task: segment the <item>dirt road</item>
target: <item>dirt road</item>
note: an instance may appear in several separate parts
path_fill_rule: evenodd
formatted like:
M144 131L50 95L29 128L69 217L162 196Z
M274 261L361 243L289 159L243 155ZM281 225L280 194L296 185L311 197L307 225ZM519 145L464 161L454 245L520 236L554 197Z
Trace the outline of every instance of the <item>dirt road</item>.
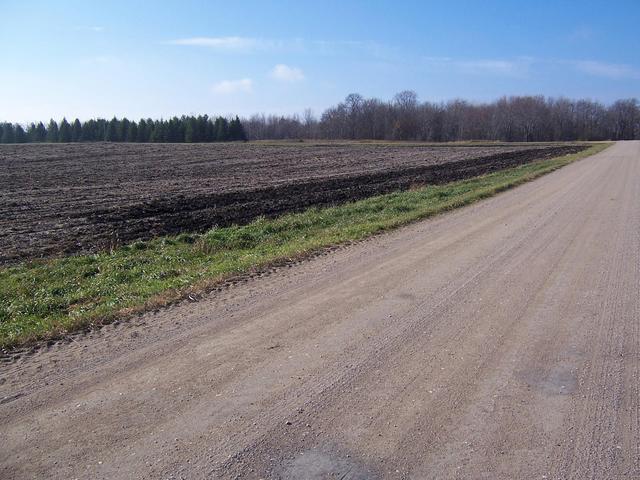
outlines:
M0 478L118 478L451 479L640 479L640 142L625 142L528 184L478 204L266 275L212 294L198 302L183 304L2 364L0 386Z

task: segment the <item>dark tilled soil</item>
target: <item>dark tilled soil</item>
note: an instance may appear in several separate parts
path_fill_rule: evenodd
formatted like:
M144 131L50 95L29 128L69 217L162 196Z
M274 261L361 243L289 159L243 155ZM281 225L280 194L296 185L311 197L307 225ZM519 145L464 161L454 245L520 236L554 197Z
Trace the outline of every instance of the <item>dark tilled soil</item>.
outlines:
M0 263L7 264L26 259L100 250L125 242L188 231L202 231L211 227L247 222L261 215L270 216L303 209L313 205L330 205L406 188L416 184L441 183L469 177L536 160L578 151L586 147L573 145L422 146L358 144L269 145L259 144L32 144L0 146Z

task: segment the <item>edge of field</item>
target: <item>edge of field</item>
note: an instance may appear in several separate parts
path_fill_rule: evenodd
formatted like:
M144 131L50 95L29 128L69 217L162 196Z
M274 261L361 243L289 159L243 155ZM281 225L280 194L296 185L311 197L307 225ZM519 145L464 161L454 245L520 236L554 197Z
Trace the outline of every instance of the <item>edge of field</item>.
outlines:
M247 225L212 229L202 234L186 234L130 244L107 252L28 262L0 269L0 348L6 351L41 341L58 339L78 330L90 329L146 311L156 309L213 289L229 279L309 257L329 248L352 242L475 202L534 179L573 162L604 150L612 143L597 143L578 153L535 162L485 175L443 185L428 186L377 196L329 208L312 208L301 213L289 214L273 219L261 218Z

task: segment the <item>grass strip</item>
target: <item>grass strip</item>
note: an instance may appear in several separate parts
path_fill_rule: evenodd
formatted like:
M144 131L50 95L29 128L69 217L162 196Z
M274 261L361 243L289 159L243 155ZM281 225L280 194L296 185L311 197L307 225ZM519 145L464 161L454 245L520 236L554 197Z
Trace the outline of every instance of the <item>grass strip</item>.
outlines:
M259 219L247 225L212 229L202 234L184 234L135 243L107 252L28 262L0 269L0 347L6 349L20 346L39 340L56 338L72 331L101 324L174 302L191 293L205 290L226 278L293 258L299 258L329 246L357 240L489 197L600 151L610 145L602 143L593 145L583 152L537 162L470 179L437 186L430 186L378 196L329 208L312 208L302 213L289 214L273 219Z

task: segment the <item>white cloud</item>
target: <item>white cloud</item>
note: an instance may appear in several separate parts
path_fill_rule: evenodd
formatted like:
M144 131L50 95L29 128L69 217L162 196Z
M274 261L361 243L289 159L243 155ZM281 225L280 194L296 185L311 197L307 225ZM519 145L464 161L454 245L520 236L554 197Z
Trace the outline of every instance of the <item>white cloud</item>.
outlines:
M211 90L215 93L224 95L238 93L251 93L253 90L253 84L252 80L248 78L236 80L224 80L213 85Z
M260 43L257 39L245 37L231 36L229 37L196 37L173 40L167 43L175 45L205 47L218 50L229 51L243 51L255 49Z
M105 28L102 26L79 26L74 28L76 29L74 30L81 31L87 31L99 33L105 31Z
M250 53L270 51L304 51L304 42L300 39L283 40L269 39L235 36L228 36L226 37L195 37L178 39L165 42L166 44L191 47L198 47L207 48L219 52L246 53Z
M431 70L445 73L456 72L461 74L478 75L486 75L521 78L527 77L532 70L557 67L572 68L584 74L611 79L640 79L640 70L630 65L609 63L591 60L573 60L543 59L523 56L510 59L457 59L449 57L423 57L424 64Z
M456 62L456 66L463 71L467 73L478 74L489 74L511 76L516 76L521 75L525 71L527 67L524 63L519 61L497 60L490 60L477 60Z
M399 55L397 49L373 42L355 41L311 40L305 40L301 38L290 38L286 39L264 38L237 36L222 36L218 37L208 36L197 36L170 40L162 43L172 45L206 48L219 52L245 53L276 52L293 52L331 56L342 55L364 55L377 58L395 58Z
M375 42L367 41L346 41L324 40L317 40L309 43L309 50L315 53L332 56L350 54L365 55L369 57L388 59L398 58L401 53L397 48Z
M522 77L527 75L531 66L533 59L526 57L520 57L513 60L495 59L489 59L461 60L448 57L425 57L423 60L427 66L434 70L447 72L452 71L464 74L479 75L490 75L501 76Z
M278 64L271 70L270 75L273 78L280 81L289 82L295 82L303 80L305 77L302 70L296 67L288 66L284 64Z
M628 65L620 64L614 64L589 60L583 61L575 61L573 63L578 70L589 75L603 77L613 79L640 79L640 71Z

